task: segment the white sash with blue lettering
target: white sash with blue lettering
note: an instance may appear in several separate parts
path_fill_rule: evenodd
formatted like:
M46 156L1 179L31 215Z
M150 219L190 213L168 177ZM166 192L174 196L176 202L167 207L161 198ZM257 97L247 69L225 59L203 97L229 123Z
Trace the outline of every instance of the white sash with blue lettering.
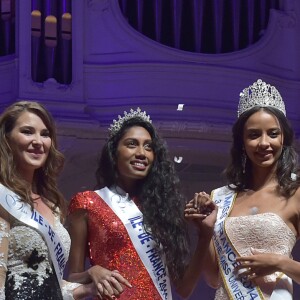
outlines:
M235 266L237 266L236 258L238 254L232 245L226 234L224 225L226 217L229 215L237 194L225 186L213 191L212 196L213 200L218 207L218 214L215 226L213 238L218 259L219 267L225 287L228 293L230 299L240 299L245 300L260 299L264 299L260 289L255 286L252 282L247 280L247 278L242 278L238 279L234 271Z
M31 209L30 205L21 201L19 196L12 191L1 184L0 185L0 203L3 208L11 215L16 219L29 226L37 230L45 240L48 247L49 251L59 283L61 284L62 279L64 270L67 260L67 255L65 251L62 243L59 237L52 228L52 227L45 218L36 211Z
M135 204L121 188L117 187L106 188L106 187L99 190L95 191L106 203L119 218L124 225L135 248L139 256L150 276L162 299L167 300L172 300L171 286L167 270L164 261L157 251L156 248L156 244L153 240L150 234L145 232L143 226L143 216L141 212Z
M213 190L212 195L213 201L218 205L218 214L213 237L214 242L219 264L219 267L225 287L229 295L230 299L252 300L253 299L265 299L259 287L256 286L245 278L237 279L234 273L234 269L237 264L235 258L239 255L238 253L231 243L225 231L225 219L229 214L233 206L234 201L237 194L226 186ZM270 300L292 300L292 280L284 274L282 274L275 287L271 295Z

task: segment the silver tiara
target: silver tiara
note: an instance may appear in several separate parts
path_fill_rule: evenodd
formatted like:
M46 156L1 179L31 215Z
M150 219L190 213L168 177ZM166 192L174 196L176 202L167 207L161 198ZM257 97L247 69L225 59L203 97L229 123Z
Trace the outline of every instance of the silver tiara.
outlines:
M286 117L285 105L280 94L277 89L273 86L264 82L260 79L259 79L247 88L244 89L240 94L240 98L238 108L238 117L246 111L256 106L265 107L273 107L281 111Z
M126 121L133 118L138 118L146 122L151 123L153 123L152 122L149 115L147 115L145 111L142 112L139 106L135 112L133 109L130 109L130 111L128 114L125 110L124 112L124 116L122 118L119 114L118 116L118 120L115 120L114 118L113 122L108 129L110 132L110 136L114 136L122 127L125 121Z

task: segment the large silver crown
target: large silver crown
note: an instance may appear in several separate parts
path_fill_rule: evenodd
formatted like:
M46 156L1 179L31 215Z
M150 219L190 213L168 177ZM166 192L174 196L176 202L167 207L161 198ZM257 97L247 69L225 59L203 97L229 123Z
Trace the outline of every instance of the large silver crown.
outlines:
M273 86L264 82L260 79L259 79L247 88L244 89L240 94L240 98L238 108L238 117L246 111L256 106L265 107L273 107L281 111L286 117L285 105L280 94L277 89Z
M152 122L149 115L147 115L145 111L142 112L139 106L135 112L133 109L130 109L130 111L128 114L125 110L124 112L124 116L123 117L119 115L118 116L118 120L115 120L114 118L113 122L108 129L110 132L110 136L114 136L122 127L125 121L126 121L133 118L139 118L146 122L152 123Z

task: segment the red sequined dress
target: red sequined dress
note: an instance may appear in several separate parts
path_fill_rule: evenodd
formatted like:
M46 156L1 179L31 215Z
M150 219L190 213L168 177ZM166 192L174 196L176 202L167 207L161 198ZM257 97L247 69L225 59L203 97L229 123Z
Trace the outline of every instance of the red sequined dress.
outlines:
M86 209L88 212L88 247L89 257L91 265L100 265L110 270L117 270L131 283L132 288L125 287L124 291L119 299L141 300L145 299L150 300L162 300L148 273L138 255L131 241L123 224L101 197L96 193L92 191L86 191L76 194L71 200L69 209L71 213L78 209Z

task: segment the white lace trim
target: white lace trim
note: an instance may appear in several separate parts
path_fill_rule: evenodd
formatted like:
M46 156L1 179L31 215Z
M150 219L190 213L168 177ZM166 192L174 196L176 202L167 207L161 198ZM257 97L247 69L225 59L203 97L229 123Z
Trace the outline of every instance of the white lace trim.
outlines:
M74 300L73 293L74 290L81 285L80 283L76 283L64 282L64 284L62 288L63 299L66 300Z
M5 300L5 289L4 288L0 288L0 300Z

